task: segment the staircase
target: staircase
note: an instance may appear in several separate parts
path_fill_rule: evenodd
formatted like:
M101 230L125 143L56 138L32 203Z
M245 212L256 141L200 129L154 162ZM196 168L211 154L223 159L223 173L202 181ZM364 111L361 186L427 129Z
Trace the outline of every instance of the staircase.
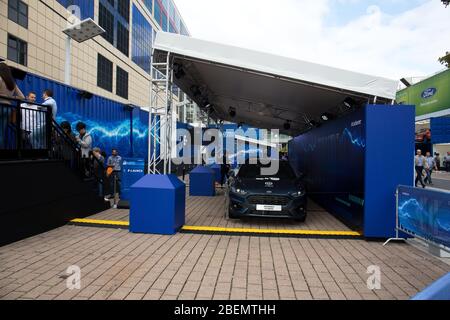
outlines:
M14 123L21 123L20 118L8 124L9 134L0 136L4 141L0 145L0 182L1 186L0 225L0 246L42 233L64 225L74 218L82 218L108 209L110 205L104 202L103 197L98 191L98 187L103 177L92 170L92 163L81 157L81 150L77 145L52 118L48 110L45 110L45 143L40 143L40 149L24 148L25 142L18 137L24 137L23 128L19 128ZM6 106L0 104L0 114L21 114L20 105ZM94 158L90 161L97 161L95 166L104 166ZM0 124L0 130L6 129L4 125ZM97 172L102 172L102 167L98 167Z

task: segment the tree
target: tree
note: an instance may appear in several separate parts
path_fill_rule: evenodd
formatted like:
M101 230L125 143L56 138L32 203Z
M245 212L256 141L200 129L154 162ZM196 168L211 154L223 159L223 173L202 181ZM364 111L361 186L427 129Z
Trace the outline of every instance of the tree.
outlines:
M444 56L439 58L438 60L440 63L444 65L448 68L450 68L450 52L446 52L446 55Z

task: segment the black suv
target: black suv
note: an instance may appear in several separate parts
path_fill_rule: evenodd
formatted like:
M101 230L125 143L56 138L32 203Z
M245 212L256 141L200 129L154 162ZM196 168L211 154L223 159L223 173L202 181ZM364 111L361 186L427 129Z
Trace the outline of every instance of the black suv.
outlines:
M277 174L270 176L263 176L261 170L265 167L269 167L259 164L244 164L236 171L232 171L229 175L226 194L227 198L227 209L230 218L257 217L290 218L301 222L305 221L307 213L306 209L307 201L305 188L301 178L297 177L290 165L287 161L280 161Z

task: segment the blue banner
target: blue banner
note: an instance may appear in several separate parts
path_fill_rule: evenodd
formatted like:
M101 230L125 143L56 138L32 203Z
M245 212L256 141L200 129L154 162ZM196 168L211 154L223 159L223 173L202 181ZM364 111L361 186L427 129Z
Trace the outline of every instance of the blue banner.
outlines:
M131 186L139 180L145 175L145 163L144 159L123 159L122 171L121 194L121 200L129 201L130 199Z
M403 186L399 186L398 191L398 207L399 229L409 234L450 248L450 192L425 189L421 189Z

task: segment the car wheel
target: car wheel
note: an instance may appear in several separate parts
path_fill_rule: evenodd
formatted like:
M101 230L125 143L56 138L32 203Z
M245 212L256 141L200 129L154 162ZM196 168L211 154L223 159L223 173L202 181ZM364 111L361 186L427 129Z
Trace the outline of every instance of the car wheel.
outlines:
M232 212L231 207L228 207L228 217L231 219L238 219L238 217Z
M306 213L304 216L297 218L293 219L297 222L305 222L306 220Z

